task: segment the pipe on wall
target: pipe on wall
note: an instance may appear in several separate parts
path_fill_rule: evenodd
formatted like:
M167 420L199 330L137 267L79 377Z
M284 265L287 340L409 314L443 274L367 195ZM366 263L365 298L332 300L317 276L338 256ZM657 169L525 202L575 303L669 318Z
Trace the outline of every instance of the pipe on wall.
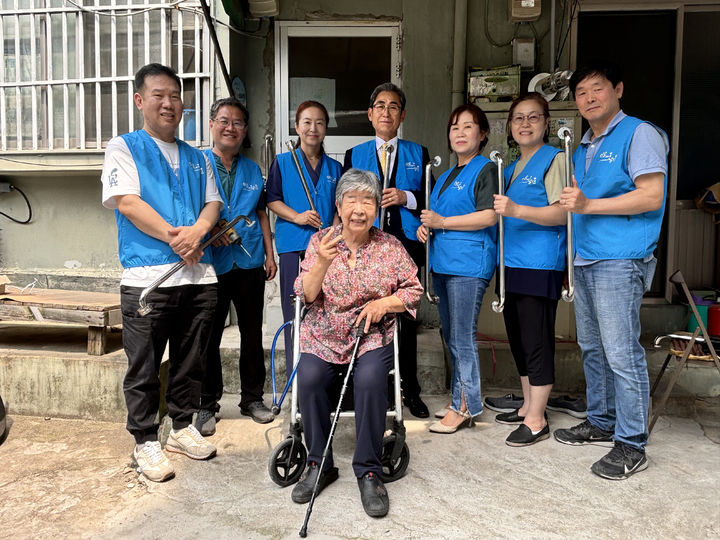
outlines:
M455 9L453 41L453 65L452 94L452 109L465 103L466 54L467 16L467 0L455 0Z

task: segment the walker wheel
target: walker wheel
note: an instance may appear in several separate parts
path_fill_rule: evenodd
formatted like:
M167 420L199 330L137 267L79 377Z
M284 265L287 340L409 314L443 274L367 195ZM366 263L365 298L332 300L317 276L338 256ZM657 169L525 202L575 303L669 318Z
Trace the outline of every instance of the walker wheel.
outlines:
M382 453L381 460L383 469L382 470L381 479L386 483L392 482L401 478L406 473L410 459L409 447L404 443L399 457L393 462L391 458L396 439L396 435L388 435L383 440Z
M295 437L290 436L275 447L270 456L268 466L269 477L278 485L282 487L286 487L295 483L298 481L306 465L307 452L301 440Z

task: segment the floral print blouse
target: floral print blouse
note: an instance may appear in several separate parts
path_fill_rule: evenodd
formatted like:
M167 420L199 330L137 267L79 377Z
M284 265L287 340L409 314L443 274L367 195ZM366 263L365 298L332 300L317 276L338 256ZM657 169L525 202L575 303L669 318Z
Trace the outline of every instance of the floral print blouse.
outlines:
M357 249L355 268L349 266L350 250L342 239L338 244L338 254L327 269L319 295L309 307L300 329L300 351L312 354L330 363L342 364L349 363L355 340L353 329L357 317L367 303L393 294L402 301L406 309L405 315L415 317L423 290L417 275L417 268L405 249L395 237L371 227L368 241ZM380 323L372 325L368 333L361 340L357 356L392 343L395 329L394 318L389 314ZM314 234L310 239L304 260L301 265L301 272L294 285L295 293L304 297L302 281L305 274L315 263L321 238L331 230L331 239L341 234L343 225L339 224Z

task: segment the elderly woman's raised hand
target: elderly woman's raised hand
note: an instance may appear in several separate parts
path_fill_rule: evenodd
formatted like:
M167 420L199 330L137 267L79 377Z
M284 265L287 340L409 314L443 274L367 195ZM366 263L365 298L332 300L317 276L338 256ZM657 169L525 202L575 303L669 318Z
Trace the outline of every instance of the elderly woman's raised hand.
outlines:
M332 230L331 228L323 237L320 241L318 249L318 262L327 267L332 263L333 259L337 256L338 252L337 244L343 239L342 235L338 235L334 238L331 239Z

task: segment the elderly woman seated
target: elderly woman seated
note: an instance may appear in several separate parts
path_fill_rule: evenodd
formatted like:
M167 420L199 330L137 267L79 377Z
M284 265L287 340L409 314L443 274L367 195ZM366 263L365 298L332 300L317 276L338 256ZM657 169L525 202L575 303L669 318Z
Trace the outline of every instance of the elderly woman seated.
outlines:
M372 517L384 517L390 508L387 492L380 478L382 445L388 399L387 377L393 363L394 317L384 315L404 312L414 318L422 292L415 265L399 241L373 227L381 198L380 184L373 173L350 168L339 180L336 191L336 204L341 223L316 233L310 240L295 286L295 294L302 295L309 308L300 330L300 356L297 374L299 402L308 452L308 468L292 493L292 501L303 504L310 500L330 430L331 402L329 392L343 364L349 363L355 339L353 329L360 324L364 325L365 335L360 342L353 374L356 445L353 461L353 470L357 478L364 510ZM318 485L318 492L338 478L330 451Z

